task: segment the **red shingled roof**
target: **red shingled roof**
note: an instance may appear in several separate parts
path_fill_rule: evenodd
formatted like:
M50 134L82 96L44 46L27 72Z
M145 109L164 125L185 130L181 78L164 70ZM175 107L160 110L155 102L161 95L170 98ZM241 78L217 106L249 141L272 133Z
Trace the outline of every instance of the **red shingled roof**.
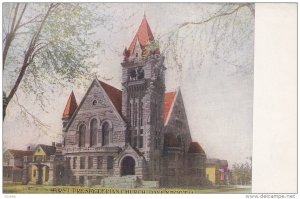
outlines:
M176 94L176 92L167 92L169 93L165 93L164 102L164 111L163 109L164 122L166 122L167 118L173 102L175 98Z
M120 114L121 116L122 114L122 91L116 88L101 81L99 81L101 85L109 97L111 101L117 110Z
M72 91L67 102L65 109L63 113L63 118L71 117L77 108L78 107L75 96L73 92L74 91Z
M198 142L191 142L188 150L188 153L198 153L205 154L204 150L202 148L199 144Z
M12 149L8 149L9 152L16 158L21 158L25 156L31 156L33 155L33 151L16 150Z
M132 54L136 45L137 40L143 50L146 46L146 45L150 43L150 41L154 41L154 38L151 30L147 20L145 16L144 17L135 36L129 47L128 51L127 56ZM127 51L127 49L124 50Z

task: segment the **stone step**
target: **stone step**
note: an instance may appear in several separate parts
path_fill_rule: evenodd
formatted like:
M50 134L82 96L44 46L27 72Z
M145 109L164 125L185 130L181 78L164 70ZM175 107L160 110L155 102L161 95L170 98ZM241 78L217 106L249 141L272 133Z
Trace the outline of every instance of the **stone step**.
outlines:
M103 179L101 184L105 187L111 187L128 188L135 188L139 186L139 181L137 176L132 175L132 176L113 177L108 177Z
M141 183L143 188L158 188L159 186L159 181L142 181L142 183Z

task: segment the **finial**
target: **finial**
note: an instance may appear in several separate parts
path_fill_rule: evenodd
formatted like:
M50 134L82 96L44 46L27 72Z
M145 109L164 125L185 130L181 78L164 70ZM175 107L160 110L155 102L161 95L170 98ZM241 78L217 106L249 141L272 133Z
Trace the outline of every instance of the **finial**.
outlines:
M146 15L144 10L144 18L146 18Z

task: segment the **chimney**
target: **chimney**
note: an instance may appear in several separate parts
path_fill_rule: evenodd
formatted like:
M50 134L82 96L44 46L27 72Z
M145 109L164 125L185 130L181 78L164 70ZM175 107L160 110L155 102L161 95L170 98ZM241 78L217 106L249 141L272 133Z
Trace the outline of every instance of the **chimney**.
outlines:
M27 151L30 151L31 149L31 147L29 146L27 146Z
M55 146L55 142L52 142L52 146L56 147Z

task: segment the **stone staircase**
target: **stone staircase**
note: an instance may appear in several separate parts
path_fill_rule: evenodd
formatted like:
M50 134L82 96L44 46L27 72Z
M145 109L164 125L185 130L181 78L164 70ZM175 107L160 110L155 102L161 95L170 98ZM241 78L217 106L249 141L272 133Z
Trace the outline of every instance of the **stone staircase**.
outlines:
M141 187L139 188L158 188L159 186L159 181L142 181Z
M134 175L127 175L129 176L115 177L108 177L103 179L101 183L102 186L104 187L121 188L135 188L140 186L140 181L138 177Z
M102 187L121 188L133 189L136 188L158 188L159 186L159 182L157 181L144 181L142 180L138 177L134 175L126 175L128 176L116 177L107 177L103 179L102 178L101 185Z

